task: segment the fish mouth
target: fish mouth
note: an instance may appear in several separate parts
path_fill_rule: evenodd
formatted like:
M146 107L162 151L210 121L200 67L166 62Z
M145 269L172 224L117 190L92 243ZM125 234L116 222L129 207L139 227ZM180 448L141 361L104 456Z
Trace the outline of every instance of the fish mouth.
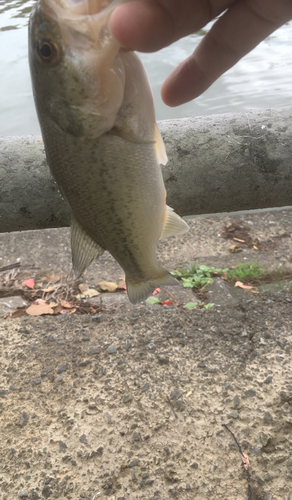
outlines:
M106 9L110 6L118 2L111 0L41 0L41 4L44 11L51 10L57 12L63 11L62 14L67 17L65 13L72 14L68 17L71 19L73 15L80 16L95 15Z
M120 0L39 0L39 4L44 14L57 23L65 41L70 33L70 42L72 42L72 36L81 36L92 42L98 42L101 38L101 32L107 31L106 39L112 38L107 27L109 18L116 5L122 2Z

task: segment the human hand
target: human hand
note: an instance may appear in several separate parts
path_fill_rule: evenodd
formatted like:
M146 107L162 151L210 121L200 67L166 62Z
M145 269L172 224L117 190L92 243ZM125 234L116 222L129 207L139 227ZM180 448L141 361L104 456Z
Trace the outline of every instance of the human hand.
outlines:
M134 0L120 5L113 11L110 21L110 29L113 35L124 48L146 52L156 51L200 29L216 17L224 13L213 25L192 54L175 68L162 85L161 93L163 101L170 106L177 106L197 97L207 89L217 78L274 31L286 22L292 19L292 0Z

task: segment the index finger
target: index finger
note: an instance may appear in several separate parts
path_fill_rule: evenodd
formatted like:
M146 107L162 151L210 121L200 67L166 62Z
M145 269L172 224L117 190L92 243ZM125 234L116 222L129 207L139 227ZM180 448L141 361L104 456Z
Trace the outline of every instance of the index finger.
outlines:
M150 52L158 50L187 35L201 28L228 7L228 6L236 0L135 0L121 4L115 8L111 16L109 24L110 29L113 35L124 48L146 52Z
M256 1L240 0L231 6L216 22L202 40L191 56L183 62L168 76L163 85L161 92L163 101L170 106L176 106L192 100L201 94L221 75L235 64L241 58L249 52L265 38L283 24L292 18L292 2L288 0L260 0Z

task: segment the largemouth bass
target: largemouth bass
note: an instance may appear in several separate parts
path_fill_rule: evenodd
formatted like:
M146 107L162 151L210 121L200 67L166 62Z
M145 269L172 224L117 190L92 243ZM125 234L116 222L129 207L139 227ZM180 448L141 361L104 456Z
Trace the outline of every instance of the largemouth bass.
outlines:
M123 51L108 29L109 17L113 10L122 1L98 0L38 0L30 16L29 31L29 57L34 97L49 167L72 211L71 240L73 269L78 278L93 260L108 250L125 271L128 298L133 304L145 300L158 286L175 284L176 280L158 264L156 254L156 244L160 238L183 233L188 230L188 225L166 205L166 195L160 165L167 161L164 144L156 123L152 94L142 63L135 53Z

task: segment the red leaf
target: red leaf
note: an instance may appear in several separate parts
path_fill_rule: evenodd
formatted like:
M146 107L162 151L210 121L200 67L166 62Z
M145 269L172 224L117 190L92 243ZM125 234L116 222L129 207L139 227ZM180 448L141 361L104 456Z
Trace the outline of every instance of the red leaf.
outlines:
M167 305L168 306L172 304L172 301L170 300L166 300L168 301L161 302L161 305Z
M22 282L24 283L21 283L29 288L33 289L35 284L35 280L32 278L33 279L28 279Z

